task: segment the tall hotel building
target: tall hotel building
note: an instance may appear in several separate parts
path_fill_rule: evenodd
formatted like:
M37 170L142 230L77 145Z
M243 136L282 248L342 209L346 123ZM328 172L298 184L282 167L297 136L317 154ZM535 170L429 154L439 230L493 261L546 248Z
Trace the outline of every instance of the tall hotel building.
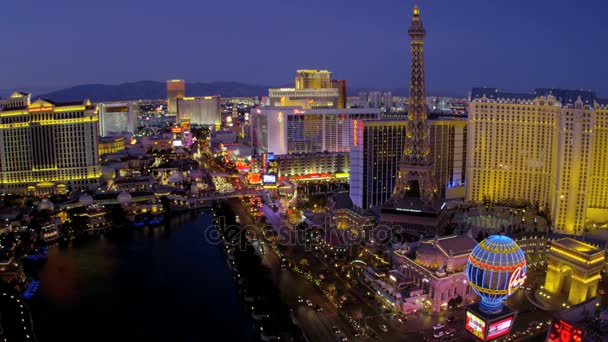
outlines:
M183 98L185 95L185 80L173 79L175 80L169 80L166 82L167 90L166 89L167 97L167 112L171 114L177 114L177 99Z
M383 204L389 199L392 194L396 181L406 136L407 121L403 120L395 121L374 121L352 120L350 124L350 196L355 206L366 209Z
M99 114L99 132L100 136L104 137L114 133L124 132L135 133L137 125L138 106L136 102L114 102L112 103L102 103L98 104Z
M252 110L250 116L253 145L256 154L272 152L276 155L299 153L335 152L349 152L349 139L350 135L349 120L375 120L379 118L380 113L379 109L310 109L306 110L299 107L263 107Z
M350 141L350 120L377 120L380 114L379 109L310 109L306 110L299 107L264 107L252 110L250 114L252 144L255 155L261 156L272 152L276 157L278 168L275 172L280 176L304 176L317 173L330 174L342 174L348 172L348 168Z
M608 223L608 119L608 100L597 99L593 92L556 89L537 89L531 94L504 93L492 88L474 88L471 94L469 109L469 132L467 170L468 179L466 189L468 199L474 201L489 201L507 203L526 203L536 205L550 212L552 221L556 228L567 233L580 233L588 225Z
M270 106L274 107L297 106L302 107L302 109L339 108L346 108L346 81L342 80L333 80L331 72L324 70L298 70L296 73L295 88L273 88L269 89L269 94Z
M101 175L98 154L98 113L96 107L88 101L69 103L57 103L47 100L40 100L30 103L29 94L15 93L8 99L0 102L0 190L4 192L27 192L32 194L63 193L69 188L76 189L96 189Z
M458 118L448 117L446 118L440 117L429 121L430 127L430 142L431 156L434 162L434 177L438 186L438 193L439 197L446 200L465 199L466 163L467 141L467 120Z
M184 97L177 100L177 113L178 115L177 122L189 121L192 125L203 125L220 127L221 121L221 100L220 96L205 96L203 97Z

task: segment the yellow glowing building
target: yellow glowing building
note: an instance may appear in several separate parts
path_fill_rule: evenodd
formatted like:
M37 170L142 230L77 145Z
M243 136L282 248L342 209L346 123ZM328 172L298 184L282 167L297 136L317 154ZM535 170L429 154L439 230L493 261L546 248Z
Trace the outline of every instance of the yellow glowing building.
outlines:
M346 80L332 80L332 72L325 70L297 70L295 81L295 88L273 88L269 89L269 94L270 106L276 107L279 106L299 106L304 109L325 108L346 108Z
M9 193L13 192L46 193L63 192L67 189L96 189L101 175L98 154L98 113L96 107L87 100L73 103L57 103L47 100L38 100L32 103L27 100L18 105L5 105L3 111L0 107L0 190Z
M103 137L99 139L99 155L115 153L126 149L125 142L125 137Z
M596 98L593 92L556 89L536 89L533 94L503 93L494 88L474 88L470 97L467 154L467 177L466 196L468 200L480 202L486 201L510 204L533 204L549 211L554 224L559 230L571 233L580 232L594 223L600 224L608 222L608 158L605 152L608 147L608 101Z
M177 114L177 99L184 98L185 94L185 81L180 79L176 79L172 80L168 80L166 83L167 89L166 88L167 98L167 112L171 114Z
M601 277L600 272L604 266L605 260L604 251L591 245L569 238L564 238L550 242L551 246L549 250L548 267L544 287L546 291L555 295L567 297L570 304L578 304L596 296L598 284Z

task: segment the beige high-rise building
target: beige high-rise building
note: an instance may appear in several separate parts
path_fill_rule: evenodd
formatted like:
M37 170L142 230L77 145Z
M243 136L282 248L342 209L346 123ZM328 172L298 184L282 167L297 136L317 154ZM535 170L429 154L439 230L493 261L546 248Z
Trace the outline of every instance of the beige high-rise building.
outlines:
M167 112L171 114L177 114L177 99L184 98L185 94L185 80L175 79L173 80L169 80L166 82L167 86Z
M304 109L338 108L346 108L346 80L333 80L331 71L324 70L297 70L295 81L295 88L273 88L269 89L269 99L271 107L275 107L298 106Z
M608 101L596 98L594 92L556 89L536 89L533 94L503 93L494 88L474 88L471 95L469 109L467 176L467 199L479 202L485 201L509 204L532 204L548 211L556 228L567 233L581 233L583 229L593 225L600 226L608 221L608 159L606 152L608 145Z
M7 193L28 193L33 194L62 193L69 189L96 189L101 175L98 152L98 109L88 100L70 103L58 103L48 100L38 100L32 103L23 98L19 105L18 94L28 97L25 93L15 93L11 97L11 103L0 107L0 191Z
M433 159L434 175L437 186L438 194L440 198L448 200L459 199L464 199L465 195L467 136L467 122L466 118L440 117L435 119L429 120L430 126L430 142L431 156Z

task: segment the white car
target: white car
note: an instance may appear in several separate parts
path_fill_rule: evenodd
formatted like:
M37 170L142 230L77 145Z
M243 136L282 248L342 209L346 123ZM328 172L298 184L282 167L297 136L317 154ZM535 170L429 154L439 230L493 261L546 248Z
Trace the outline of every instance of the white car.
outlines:
M432 336L435 338L440 338L444 336L444 332L443 331L439 331L437 332Z
M438 330L443 328L446 326L443 324L439 323L435 325L433 325L433 329L436 330Z
M388 332L388 329L386 325L379 325L379 327L382 331L387 332Z
M306 304L308 307L312 307L313 305L313 303L308 299L306 300Z

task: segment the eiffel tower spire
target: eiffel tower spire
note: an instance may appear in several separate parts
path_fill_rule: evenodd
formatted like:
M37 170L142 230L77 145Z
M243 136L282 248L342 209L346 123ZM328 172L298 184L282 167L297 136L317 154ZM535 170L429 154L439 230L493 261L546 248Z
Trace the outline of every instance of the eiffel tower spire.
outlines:
M399 200L405 197L419 199L425 206L432 206L437 191L433 175L433 162L430 156L429 126L426 99L424 69L424 38L426 34L423 25L418 6L414 7L408 32L411 42L411 59L410 90L407 133L406 141L402 158L400 165L398 178L393 195L393 200Z

